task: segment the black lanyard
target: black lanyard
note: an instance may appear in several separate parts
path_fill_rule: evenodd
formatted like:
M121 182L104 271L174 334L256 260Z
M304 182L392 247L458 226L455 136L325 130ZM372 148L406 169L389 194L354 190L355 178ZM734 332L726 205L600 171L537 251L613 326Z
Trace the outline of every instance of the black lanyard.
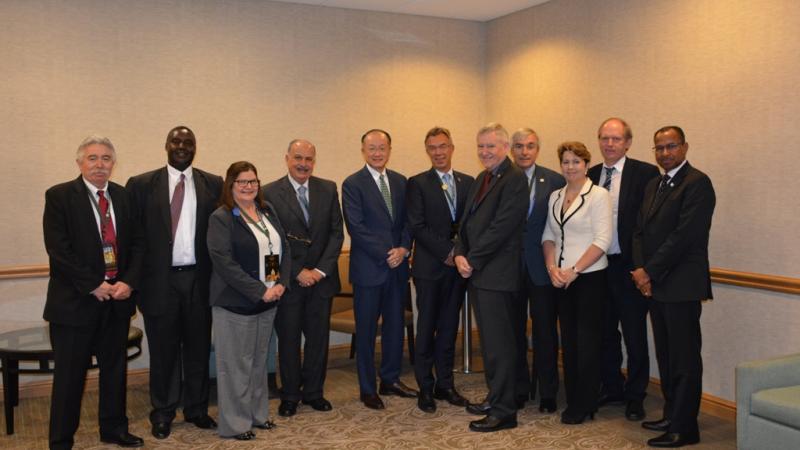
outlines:
M100 209L97 199L96 201L93 194L90 191L88 195L91 201L93 206L97 212L100 219L101 227L101 231L111 220L111 202L107 196L106 199L109 204L108 209L104 215Z
M268 227L263 221L263 216L260 214L258 214L258 209L256 209L258 216L259 221L257 222L247 214L247 212L239 205L239 209L247 221L254 226L267 237L268 243L269 253L273 255L273 245L269 231Z

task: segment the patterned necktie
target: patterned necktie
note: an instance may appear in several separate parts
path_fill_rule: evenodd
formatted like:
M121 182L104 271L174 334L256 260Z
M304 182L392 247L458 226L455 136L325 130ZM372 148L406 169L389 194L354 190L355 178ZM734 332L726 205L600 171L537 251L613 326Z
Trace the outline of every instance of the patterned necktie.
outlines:
M456 193L454 184L453 184L451 175L449 173L445 173L442 177L444 183L446 187L444 191L447 200L451 215L451 218L454 222L456 219L456 214L455 197Z
M671 179L671 177L670 176L665 174L662 179L657 191L657 197L661 195L666 191L666 187L667 187Z
M306 196L306 192L307 188L303 185L300 185L297 190L297 195L306 224L308 226L310 218L309 209L309 205L308 200Z
M391 197L388 186L386 183L384 174L379 175L379 188L385 203L388 209L391 218L394 220L393 210Z
M185 175L181 174L179 181L175 187L170 205L171 225L172 241L174 242L177 229L180 217L185 194Z
M114 256L114 260L116 260L117 253L116 236L113 221L109 209L109 204L108 200L105 196L103 190L98 190L97 192L99 199L98 204L101 216L101 238L103 243L109 245L113 248ZM117 269L112 269L107 271L106 272L106 277L110 279L116 277L117 273Z
M534 176L532 173L531 176L529 180L529 187L528 185L529 193L529 203L528 214L529 217L533 209L535 202Z
M615 168L613 167L604 167L605 173L605 179L602 187L608 191L610 191L611 187L612 178Z

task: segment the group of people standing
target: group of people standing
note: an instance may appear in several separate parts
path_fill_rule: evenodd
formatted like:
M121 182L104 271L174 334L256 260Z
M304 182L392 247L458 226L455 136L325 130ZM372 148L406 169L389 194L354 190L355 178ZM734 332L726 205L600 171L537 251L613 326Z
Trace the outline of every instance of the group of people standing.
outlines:
M590 168L590 153L581 142L566 142L557 147L562 175L536 164L540 143L533 129L521 128L511 138L500 124L489 124L477 133L477 156L484 169L476 178L452 169L453 141L449 130L435 126L423 139L432 168L408 179L387 168L391 153L391 135L383 129L370 129L360 138L364 167L343 181L341 208L336 183L313 176L317 150L307 139L292 140L285 155L288 175L262 186L256 166L243 160L230 165L224 179L192 167L197 145L193 131L181 125L169 131L166 142L167 166L132 178L125 188L109 181L117 155L109 139L93 135L80 144L76 157L81 176L47 190L44 217L45 244L50 260L50 279L44 317L49 322L55 360L49 447L71 448L78 422L85 375L94 354L100 368L100 440L129 448L143 445L142 439L129 433L125 407L127 332L136 304L143 314L150 352L151 434L159 440L168 437L179 407L186 422L241 441L254 438L254 429L273 429L268 407L267 354L273 327L278 331L281 384L280 416L295 415L301 403L321 412L333 409L323 393L327 361L331 299L340 289L338 264L345 224L351 238L349 276L354 289L357 368L361 401L367 408L384 409L381 394L415 398L421 411L434 412L440 399L484 417L469 424L472 431L489 432L517 426L517 411L540 392L539 411L552 413L557 410L559 335L562 349L567 406L561 417L562 423L580 424L606 403L625 402L627 419L644 420L643 401L649 375L645 318L650 310L665 402L663 419L642 425L664 433L648 444L672 447L698 442L697 418L701 388L699 301L711 297L707 249L715 196L709 178L684 161L688 145L680 127L665 127L655 132L655 158L667 175L660 177L657 167L625 156L633 140L629 125L616 117L602 123L597 136L604 162ZM477 319L489 391L483 402L470 403L456 391L452 373L460 305L467 291ZM413 277L418 311L414 372L419 392L400 381L408 276ZM219 423L208 415L209 371L212 331L217 375ZM533 368L528 367L527 317L532 319ZM628 358L627 378L622 375L621 324ZM382 349L380 367L376 374L375 343L379 325Z

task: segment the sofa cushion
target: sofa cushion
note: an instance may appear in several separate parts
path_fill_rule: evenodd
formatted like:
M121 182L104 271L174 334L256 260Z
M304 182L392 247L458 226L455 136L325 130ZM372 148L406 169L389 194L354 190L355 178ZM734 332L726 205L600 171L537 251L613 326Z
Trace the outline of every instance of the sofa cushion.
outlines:
M757 416L798 429L800 429L800 386L792 386L788 387L767 389L759 391L753 394L751 398L751 413Z

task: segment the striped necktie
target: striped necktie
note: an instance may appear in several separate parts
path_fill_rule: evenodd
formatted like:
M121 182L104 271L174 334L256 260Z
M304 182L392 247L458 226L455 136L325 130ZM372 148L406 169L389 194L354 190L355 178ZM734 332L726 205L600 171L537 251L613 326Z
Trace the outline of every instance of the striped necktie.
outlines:
M381 194L385 203L387 207L391 218L394 220L393 210L391 197L388 186L386 183L384 174L379 175L379 186Z
M456 193L454 184L453 184L451 175L448 172L442 175L442 179L446 187L444 190L445 195L447 200L451 215L451 218L454 222L456 219L456 210L455 199Z
M613 167L604 167L605 173L605 179L602 187L608 191L610 191L611 187L612 178L615 168Z

